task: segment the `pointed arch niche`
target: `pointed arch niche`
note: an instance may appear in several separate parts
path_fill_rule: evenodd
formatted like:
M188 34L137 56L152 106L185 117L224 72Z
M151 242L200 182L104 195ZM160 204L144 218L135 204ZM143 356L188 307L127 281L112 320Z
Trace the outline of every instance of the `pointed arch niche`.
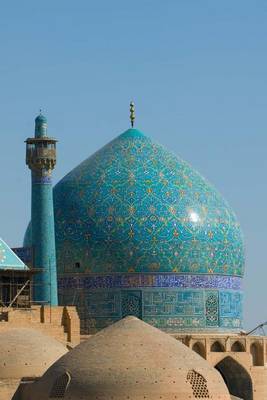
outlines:
M235 341L232 345L231 347L231 351L234 352L245 352L245 348L243 344L244 343L242 343L239 341Z
M225 348L223 344L219 341L215 341L211 346L210 351L213 352L225 352Z
M196 352L198 354L205 359L206 358L205 347L203 343L199 342L195 342L192 347L192 350Z
M214 367L219 371L223 378L228 388L230 394L234 396L238 397L244 400L253 400L253 389L252 380L249 374L245 368L231 357L229 355L221 361Z
M250 346L250 353L252 357L252 362L253 366L262 366L264 365L263 346L258 342L252 342Z

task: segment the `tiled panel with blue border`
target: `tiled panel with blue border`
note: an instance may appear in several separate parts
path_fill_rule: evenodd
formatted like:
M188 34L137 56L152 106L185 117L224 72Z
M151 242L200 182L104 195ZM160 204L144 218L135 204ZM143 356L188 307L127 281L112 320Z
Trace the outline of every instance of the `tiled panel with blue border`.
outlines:
M59 289L60 298L62 304L76 304L82 321L87 320L87 325L90 333L90 328L98 330L119 319L126 315L135 315L147 322L159 328L171 331L210 330L228 330L230 331L242 328L242 293L238 290L193 289L173 288L159 288L121 289L90 289L76 287L72 286Z

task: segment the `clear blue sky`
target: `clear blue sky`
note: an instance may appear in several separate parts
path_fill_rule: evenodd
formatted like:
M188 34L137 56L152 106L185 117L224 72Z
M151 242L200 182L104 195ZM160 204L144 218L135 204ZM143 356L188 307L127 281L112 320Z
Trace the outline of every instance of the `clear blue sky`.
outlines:
M2 1L0 13L0 89L1 181L0 234L11 246L20 245L30 214L30 174L25 165L25 138L32 135L34 118L41 106L49 121L49 133L59 139L58 163L54 176L55 182L81 161L129 126L129 101L133 99L136 104L136 122L138 127L191 163L220 190L237 213L246 238L247 257L245 319L247 329L267 318L267 265L266 261L267 241L267 157L267 2L262 0L255 2L243 0L206 1L193 0L112 0L78 1L60 0Z

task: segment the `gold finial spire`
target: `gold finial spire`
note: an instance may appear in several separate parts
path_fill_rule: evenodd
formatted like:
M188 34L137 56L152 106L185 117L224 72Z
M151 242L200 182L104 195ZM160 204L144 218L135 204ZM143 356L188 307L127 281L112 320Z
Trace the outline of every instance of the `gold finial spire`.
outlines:
M134 126L135 116L135 106L133 102L131 102L130 105L130 118L132 128Z

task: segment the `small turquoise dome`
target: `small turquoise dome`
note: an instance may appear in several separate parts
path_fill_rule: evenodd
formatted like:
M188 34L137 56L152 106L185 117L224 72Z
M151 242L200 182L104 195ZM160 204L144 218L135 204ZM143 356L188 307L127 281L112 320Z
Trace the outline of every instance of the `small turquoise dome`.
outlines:
M44 115L40 114L35 118L35 123L41 124L43 123L47 123L47 119Z
M54 188L55 225L60 304L77 304L81 317L83 330L90 332L104 327L128 314L134 315L166 331L219 330L239 330L242 326L242 295L241 286L244 269L244 250L242 233L235 214L217 190L187 163L136 129L129 129L102 148L67 174Z
M35 137L38 138L46 137L47 135L47 118L43 115L40 113L35 119Z

